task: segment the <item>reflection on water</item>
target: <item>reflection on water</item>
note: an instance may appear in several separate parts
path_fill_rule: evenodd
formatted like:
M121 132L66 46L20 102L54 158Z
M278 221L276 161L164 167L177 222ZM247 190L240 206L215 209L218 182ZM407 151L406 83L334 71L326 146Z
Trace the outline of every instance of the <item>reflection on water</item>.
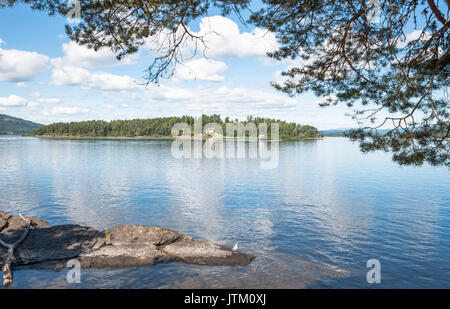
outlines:
M267 170L260 169L259 159L178 159L171 157L171 141L75 140L57 140L2 136L0 140L0 210L16 214L20 212L48 220L51 224L76 223L101 229L119 224L140 224L164 226L198 238L229 246L238 241L240 249L258 257L251 265L243 267L213 267L177 264L167 264L129 269L91 269L82 271L82 286L67 285L65 279L66 271L56 272L20 268L15 275L15 287L50 287L211 288L222 287L237 288L370 287L365 278L367 259L380 259L382 270L382 287L450 287L450 272L447 263L450 256L450 179L448 169L431 167L397 167L385 153L362 155L356 146L341 137L314 141L280 142L279 168Z

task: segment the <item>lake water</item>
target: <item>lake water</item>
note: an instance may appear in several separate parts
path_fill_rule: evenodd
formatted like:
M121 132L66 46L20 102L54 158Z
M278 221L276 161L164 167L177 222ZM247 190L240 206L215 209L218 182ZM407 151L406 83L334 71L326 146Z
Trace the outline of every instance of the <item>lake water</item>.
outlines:
M239 249L258 257L247 267L220 267L185 265L175 263L136 268L83 270L81 285L66 284L66 271L16 270L14 288L41 288L45 287L94 288L318 288L450 288L450 170L440 167L400 167L391 161L390 155L385 153L361 154L357 146L344 138L332 137L314 141L288 141L279 143L279 166L274 169L261 169L258 159L178 159L171 155L171 141L59 140L12 136L0 136L0 209L9 213L40 217L53 225L74 223L102 229L120 224L141 224L162 226L201 239L230 246L239 241ZM381 284L369 284L366 280L368 259L378 259L381 264Z

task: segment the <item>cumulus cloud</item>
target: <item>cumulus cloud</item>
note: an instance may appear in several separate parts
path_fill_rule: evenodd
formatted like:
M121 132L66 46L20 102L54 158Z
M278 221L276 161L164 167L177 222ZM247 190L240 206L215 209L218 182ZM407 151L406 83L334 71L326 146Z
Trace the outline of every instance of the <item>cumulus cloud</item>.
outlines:
M105 67L123 64L131 64L139 55L128 56L121 61L117 60L116 56L110 49L106 48L95 51L86 47L81 46L74 42L69 42L62 45L64 56L59 58L55 58L50 61L53 66L50 84L58 86L79 86L84 89L115 90L128 90L136 88L137 85L132 78L126 75L117 75L100 71L91 72L86 68Z
M42 114L45 115L69 115L84 114L89 112L89 109L85 108L78 107L74 106L70 106L64 107L60 106L62 107L54 107L49 111L43 111Z
M227 69L227 65L225 63L218 61L210 60L202 58L202 59L193 60L183 64L177 66L175 73L175 77L182 80L196 80L215 81L215 82L224 80L226 78L221 74Z
M144 108L150 106L158 106L158 102L163 101L165 109L169 110L171 106L175 107L184 113L192 114L205 113L218 113L226 115L234 115L241 116L253 114L254 115L269 115L275 112L284 112L289 113L296 109L297 104L297 100L276 92L272 89L268 90L260 89L257 90L239 87L233 88L222 86L187 88L168 86L162 86L149 89L142 93L142 97L145 103L135 106Z
M51 80L51 84L59 86L68 85L81 85L87 81L90 78L91 74L88 70L79 67L71 66L63 66L54 68L52 73Z
M24 88L28 87L28 84L24 82L18 82L17 84L16 82L16 87L20 88Z
M125 75L117 75L108 73L100 72L94 72L86 83L82 85L87 88L91 88L103 90L129 90L137 88L138 86L134 80L134 79L129 76Z
M11 107L17 107L26 106L24 105L28 102L27 101L25 98L15 95L10 95L7 97L0 97L0 106Z
M27 103L27 107L30 109L34 109L32 110L37 109L40 105L40 103L39 102L31 101Z
M74 86L80 86L85 89L114 90L129 90L137 88L138 86L131 77L124 75L117 75L98 71L92 73L83 68L71 66L54 67L51 78L51 84L59 86L71 85Z
M42 95L38 92L34 92L28 95L31 97L35 97L36 98L41 96Z
M190 31L193 35L203 37L204 45L200 42L187 38L179 47L182 55L187 57L192 56L195 49L198 52L203 52L207 57L228 58L255 57L264 57L268 52L276 50L279 46L278 41L273 33L261 28L256 28L249 32L241 32L237 24L230 19L222 16L202 17L199 26L198 33L190 29ZM144 47L153 51L160 49L173 44L174 35L169 30L154 37L149 38L147 43ZM179 37L183 34L183 29L179 29L175 37Z
M270 91L258 90L254 90L243 88L231 88L223 86L213 90L209 89L198 90L196 96L187 105L187 109L193 111L200 111L211 112L228 113L231 109L235 113L244 115L253 114L258 114L262 112L289 111L295 109L297 104L296 100L278 93Z
M48 67L49 58L47 56L34 52L11 49L4 49L0 47L0 81L11 82L22 82L31 80L46 71Z
M36 102L43 103L52 104L56 104L61 102L61 99L57 98L40 98L36 100L38 101Z
M145 89L144 95L149 102L166 101L184 101L195 97L195 91L192 89L188 89L180 87L169 86L165 85L161 85L157 86L152 86Z
M75 42L71 41L63 44L62 48L64 55L63 57L52 59L51 63L55 66L71 66L87 68L95 68L112 66L120 64L131 64L138 56L137 54L126 57L121 61L117 59L115 54L110 49L106 48L100 49L97 51L88 48L84 46L79 45Z
M264 29L256 28L251 32L240 32L238 25L230 19L222 16L204 17L200 23L200 30L196 34L204 36L206 48L205 53L208 57L257 57L266 56L267 52L273 51L279 47L275 34Z
M417 40L420 38L423 40L428 40L430 36L431 35L427 32L423 32L422 30L414 30L406 35L403 39L399 41L397 45L399 48L403 48L407 46L410 42Z

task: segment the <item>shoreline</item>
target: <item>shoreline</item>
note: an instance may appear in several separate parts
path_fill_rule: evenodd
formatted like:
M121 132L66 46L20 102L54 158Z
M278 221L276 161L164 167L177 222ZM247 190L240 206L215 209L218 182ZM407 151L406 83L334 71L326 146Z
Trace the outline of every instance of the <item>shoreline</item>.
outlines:
M179 136L177 137L169 136L165 137L143 136L136 136L132 137L122 136L93 136L95 137L87 136L69 136L47 135L42 135L22 134L21 137L30 137L52 139L57 139L90 140L171 140L191 138L191 139L196 140L200 139L205 140L210 138L214 138L214 136L192 137ZM236 137L218 136L217 139L229 139L251 141L272 141L269 139L260 140L256 138L242 137ZM312 140L322 140L326 137L322 137L300 138L281 138L275 141L289 141Z

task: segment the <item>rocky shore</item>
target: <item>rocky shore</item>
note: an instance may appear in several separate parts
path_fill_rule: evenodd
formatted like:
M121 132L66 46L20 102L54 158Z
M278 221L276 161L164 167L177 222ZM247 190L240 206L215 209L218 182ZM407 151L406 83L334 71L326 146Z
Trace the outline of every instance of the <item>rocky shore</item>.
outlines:
M14 251L14 261L13 266L31 266L46 269L64 267L66 262L71 259L79 259L82 268L129 267L151 265L159 263L176 262L203 265L217 265L230 266L247 265L255 258L229 248L194 239L186 235L165 228L139 225L120 225L104 231L99 231L91 227L86 227L78 225L60 225L52 226L47 222L38 218L25 218L32 221L32 228L26 237ZM20 217L7 214L0 210L0 239L6 243L13 243L20 238L27 226L27 222ZM0 245L0 266L3 266L8 250Z

